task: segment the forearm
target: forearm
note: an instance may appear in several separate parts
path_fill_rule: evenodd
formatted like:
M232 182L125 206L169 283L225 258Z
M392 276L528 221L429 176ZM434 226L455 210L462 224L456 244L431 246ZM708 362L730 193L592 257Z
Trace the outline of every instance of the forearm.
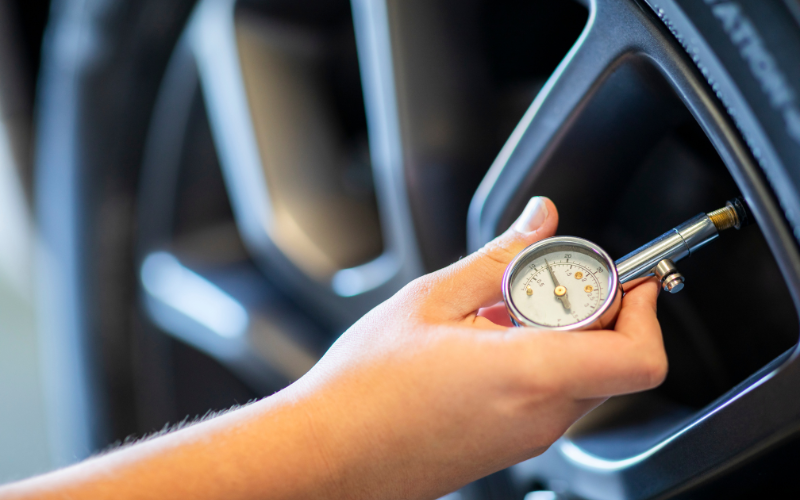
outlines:
M36 479L0 489L0 498L68 498L72 500L103 498L235 499L434 499L480 477L543 452L579 418L608 396L653 388L665 378L667 366L655 308L659 284L650 280L627 292L614 331L556 332L518 328L492 322L480 313L500 308L500 280L510 259L529 244L556 233L557 215L551 201L539 199L532 202L514 227L478 253L440 271L412 282L345 332L317 365L297 383L265 400L195 426Z
M396 388L382 386L380 377L362 373L356 378L344 377L329 382L323 374L311 372L305 379L275 395L241 409L169 434L103 455L46 475L0 488L0 499L66 499L75 500L109 498L124 500L158 498L204 500L221 499L309 499L435 498L474 478L492 471L479 466L465 473L464 465L455 466L452 455L473 455L477 450L460 450L455 446L432 453L420 453L424 445L456 430L443 428L441 422L428 420L420 410L406 411L415 406L413 396L397 398ZM332 382L337 390L324 390ZM387 399L383 404L374 404L380 398Z
M308 416L314 403L308 400L298 401L288 391L223 416L190 427L35 479L0 488L0 498L68 498L72 500L106 498L126 499L145 498L196 499L321 498L320 492L335 490L335 474L326 463Z

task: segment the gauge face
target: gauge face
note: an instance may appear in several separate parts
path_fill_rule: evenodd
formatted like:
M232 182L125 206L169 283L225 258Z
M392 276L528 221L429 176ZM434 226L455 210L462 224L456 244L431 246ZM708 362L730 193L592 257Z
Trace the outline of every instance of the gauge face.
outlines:
M613 265L599 248L587 241L576 238L556 237L536 244L525 250L514 264L506 285L508 289L505 295L513 303L515 311L535 325L557 328L570 326L588 319L605 306L611 290L616 288L616 272L610 272L609 265Z

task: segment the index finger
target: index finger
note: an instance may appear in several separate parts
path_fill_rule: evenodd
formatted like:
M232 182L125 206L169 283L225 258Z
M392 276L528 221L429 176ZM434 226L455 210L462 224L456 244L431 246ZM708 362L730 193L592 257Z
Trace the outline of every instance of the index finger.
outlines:
M652 276L648 277L647 276L643 277L637 278L636 279L626 282L622 284L623 291L627 293L629 291L641 284L652 278Z
M618 395L650 389L661 384L667 373L667 362L660 325L657 316L657 302L660 286L656 278L648 278L638 283L626 292L614 330L601 332L597 354L586 351L581 363L585 370L578 378L586 381L581 388L586 397ZM593 332L585 332L588 337Z
M518 335L511 335L521 341L521 346L517 343L522 363L528 363L527 369L533 370L532 377L542 377L542 368L559 379L558 385L577 399L604 397L641 391L655 387L662 382L666 374L667 366L660 326L656 316L656 300L658 296L658 283L653 279L649 279L630 290L623 299L622 307L614 330L586 331L571 332L527 331L520 329Z
M660 325L657 318L657 300L660 289L660 284L656 278L650 277L631 282L625 293L622 306L614 330L633 337L644 331L658 331L660 339Z

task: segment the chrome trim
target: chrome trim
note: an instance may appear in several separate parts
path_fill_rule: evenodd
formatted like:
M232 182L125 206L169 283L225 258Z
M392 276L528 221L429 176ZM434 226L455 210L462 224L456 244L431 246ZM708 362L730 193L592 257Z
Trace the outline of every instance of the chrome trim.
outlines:
M417 246L405 182L399 121L396 106L390 35L386 7L384 0L352 0L352 7L358 54L362 77L374 178L384 242L384 253L372 261L352 268L339 270L323 282L302 272L275 246L273 238L273 214L240 66L234 22L235 0L201 0L190 21L184 38L196 60L213 134L238 226L248 249L264 267L277 274L281 282L301 295L311 288L320 307L345 327L424 271Z
M518 254L507 267L503 277L502 286L503 298L512 321L518 326L530 327L556 331L570 331L603 328L613 322L619 310L622 297L617 269L609 255L599 246L585 239L567 236L558 236L542 240L529 246ZM525 316L514 303L511 297L511 282L520 266L530 254L540 251L544 248L557 245L571 245L584 247L596 253L605 264L609 272L609 294L601 306L590 316L579 322L559 327L538 324Z
M298 379L318 361L320 355L308 349L296 340L297 334L281 317L280 308L248 310L244 304L201 275L185 266L172 254L160 250L145 256L140 271L144 304L149 316L160 329L215 358L255 389L267 394Z
M390 29L386 0L351 0L352 10L367 118L369 140L375 185L382 225L384 229L385 257L380 257L375 261L394 259L398 275L404 271L409 280L424 273L412 219L404 171L404 161L396 92ZM362 265L366 272L371 263Z
M77 234L77 226L82 218L78 175L80 134L74 124L79 112L79 80L93 62L97 39L91 36L80 36L87 26L95 8L80 2L59 2L66 13L58 16L59 21L49 24L44 37L42 71L40 75L37 120L35 195L37 229L40 235L36 251L35 288L40 351L52 466L61 467L89 457L104 443L107 423L102 413L101 396L92 370L96 365L87 348L91 338L86 326L85 285L80 272L84 248Z
M653 270L660 261L667 259L677 262L714 239L718 236L718 231L709 217L704 213L699 215L664 234L616 261L616 265L620 278L620 283L624 283L640 277L653 274Z

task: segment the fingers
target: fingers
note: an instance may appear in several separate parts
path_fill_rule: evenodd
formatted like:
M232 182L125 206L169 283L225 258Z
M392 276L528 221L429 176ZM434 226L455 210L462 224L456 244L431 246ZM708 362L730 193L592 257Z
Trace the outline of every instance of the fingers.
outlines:
M487 307L479 309L477 315L479 317L485 318L492 322L495 325L507 327L512 327L514 326L511 320L507 309L504 302L500 302L500 303Z
M652 277L638 283L634 287L627 290L622 305L615 327L616 331L634 338L643 331L647 332L658 331L660 340L660 326L656 316L657 304L660 288L658 280Z
M651 278L631 289L623 299L622 307L614 331L582 332L581 339L575 339L582 345L574 345L575 381L573 388L576 395L583 397L608 396L643 391L660 385L666 376L668 367L660 326L656 314L656 301L660 287L656 279Z
M534 331L520 328L510 331L509 337L514 339L512 349L521 368L533 379L545 373L556 390L567 392L577 399L604 397L641 391L660 385L667 373L667 361L656 313L656 303L659 287L655 279L649 279L630 290L623 299L622 307L614 330L571 332Z
M640 277L622 284L622 288L626 293L630 290L650 279L652 279L652 275L651 277Z
M424 278L422 284L429 295L430 305L451 319L458 320L475 313L479 308L497 303L502 298L501 289L502 276L511 260L526 247L540 240L554 235L558 224L558 214L555 206L547 197L532 198L521 215L510 229L478 251L454 264Z
M472 316L474 328L505 331L502 339L512 348L505 355L509 365L514 364L532 380L546 378L556 386L579 399L599 398L649 389L661 383L666 375L667 363L656 313L656 303L659 287L655 279L638 280L626 285L626 292L614 330L574 332L536 331L524 328L504 329L509 323L504 309L496 304L502 300L501 283L504 272L513 258L527 246L555 234L558 223L558 214L554 204L548 198L532 198L520 217L511 228L477 252L446 268L415 281L407 290L406 299L417 300L411 297L425 297L422 314L434 316L437 322L461 321Z

